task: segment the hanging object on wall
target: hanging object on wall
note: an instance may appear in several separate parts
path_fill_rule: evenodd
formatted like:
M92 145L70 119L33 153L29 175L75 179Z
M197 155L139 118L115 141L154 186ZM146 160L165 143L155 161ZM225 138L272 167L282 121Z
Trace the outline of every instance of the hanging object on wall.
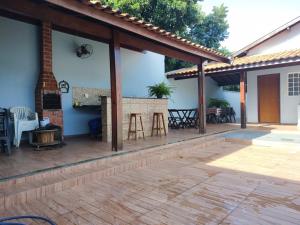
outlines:
M84 59L82 58L86 58L90 57L93 53L93 49L92 45L88 44L84 44L80 46L76 49L76 54L78 57Z
M59 82L59 88L62 94L63 93L69 93L69 83L67 81L63 80Z

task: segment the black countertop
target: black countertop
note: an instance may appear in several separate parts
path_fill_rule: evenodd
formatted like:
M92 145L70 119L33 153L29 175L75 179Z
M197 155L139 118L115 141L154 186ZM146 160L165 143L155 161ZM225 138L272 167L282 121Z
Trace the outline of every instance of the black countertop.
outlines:
M74 109L78 110L93 111L101 111L101 105L81 105L79 106L73 106Z

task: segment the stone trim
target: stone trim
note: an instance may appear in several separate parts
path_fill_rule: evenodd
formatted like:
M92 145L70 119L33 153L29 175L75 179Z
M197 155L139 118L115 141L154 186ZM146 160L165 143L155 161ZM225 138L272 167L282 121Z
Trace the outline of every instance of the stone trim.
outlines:
M147 137L151 136L151 132L153 116L153 112L163 112L164 116L167 133L168 133L168 99L140 98L123 98L122 102L123 110L123 140L126 140L128 137L129 121L130 113L141 113L144 127L145 136ZM112 129L111 114L111 97L101 97L102 121L102 141L107 142L111 142Z

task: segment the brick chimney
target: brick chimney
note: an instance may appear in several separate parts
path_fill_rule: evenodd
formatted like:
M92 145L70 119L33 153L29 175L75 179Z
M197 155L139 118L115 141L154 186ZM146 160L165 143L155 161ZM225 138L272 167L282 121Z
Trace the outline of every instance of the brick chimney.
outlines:
M41 69L40 73L36 87L35 94L35 101L36 111L38 112L40 119L48 117L51 123L59 126L63 128L63 113L61 105L61 94L55 77L52 70L52 24L49 22L42 22L41 27L40 53L41 61Z

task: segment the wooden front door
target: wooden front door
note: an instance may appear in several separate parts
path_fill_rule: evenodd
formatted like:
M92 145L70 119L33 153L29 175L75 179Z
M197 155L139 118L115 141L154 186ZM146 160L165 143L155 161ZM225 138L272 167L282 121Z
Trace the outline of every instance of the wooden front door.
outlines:
M266 75L258 76L258 108L259 122L262 123L280 123L280 74L274 74L270 75Z

